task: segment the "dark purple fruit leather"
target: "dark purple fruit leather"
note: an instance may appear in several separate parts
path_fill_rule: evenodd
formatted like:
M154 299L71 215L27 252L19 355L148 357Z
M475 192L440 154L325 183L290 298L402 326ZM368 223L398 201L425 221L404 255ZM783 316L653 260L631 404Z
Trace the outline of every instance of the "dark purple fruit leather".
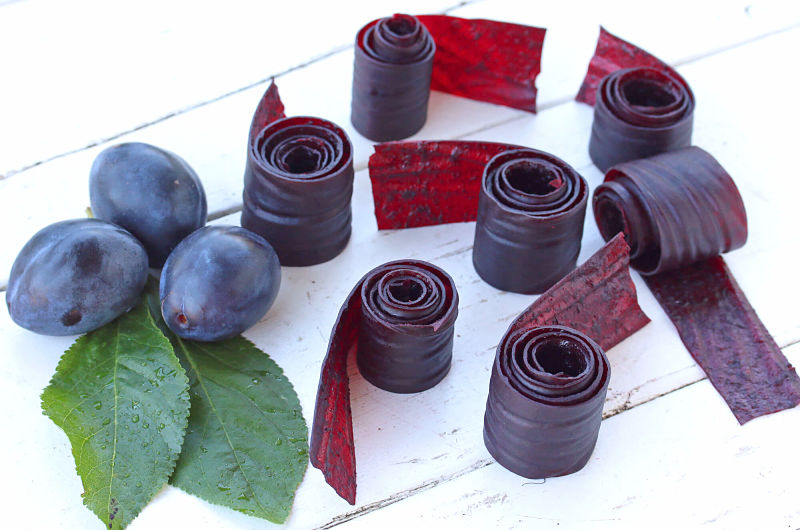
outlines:
M274 121L257 132L252 129L246 165L241 225L265 238L275 250L282 266L306 266L325 262L337 256L345 247L351 234L351 201L354 173L351 143L344 130L329 121L313 117L290 117ZM263 113L257 110L254 122Z
M553 155L532 149L517 149L501 153L492 158L485 167L479 201L473 253L473 263L478 274L489 284L499 289L526 294L542 293L574 268L579 254L588 195L588 187L585 180L571 167Z
M426 121L434 54L436 48L430 33L417 18L409 15L396 14L389 17L370 22L359 31L356 38L351 111L351 120L355 128L364 136L374 141L397 140L411 136L421 129Z
M586 465L596 444L610 375L609 364L604 352L591 338L571 328L553 325L541 327L509 329L498 346L491 377L484 422L484 442L491 455L502 465L511 471L526 478L542 478L560 476L576 472Z
M356 492L356 472L347 365L347 357L354 352L361 375L377 387L391 392L402 393L419 392L433 387L447 375L451 362L455 322L458 311L458 295L452 278L441 269L427 262L415 260L401 260L384 264L367 273L356 285L344 302L333 328L327 353L323 361L311 435L311 463L322 471L327 482L347 501L354 505Z
M595 165L603 171L617 163L643 158L690 145L693 125L694 97L688 84L671 69L662 71L648 67L638 67L616 71L603 78L598 88L588 153Z
M676 327L686 347L727 403L741 424L762 415L793 407L800 402L800 378L759 319L719 254L741 247L747 239L747 221L743 202L731 177L711 155L696 146L613 166L606 175L604 183L596 189L593 200L595 218L603 238L608 239L622 231L631 248L631 264L645 275L645 281Z

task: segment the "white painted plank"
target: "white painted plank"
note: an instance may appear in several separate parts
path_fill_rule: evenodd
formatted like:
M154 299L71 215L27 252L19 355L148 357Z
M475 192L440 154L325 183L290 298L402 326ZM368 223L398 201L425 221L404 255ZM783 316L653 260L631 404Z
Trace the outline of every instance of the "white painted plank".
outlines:
M402 493L411 497L353 519L347 529L394 527L400 520L406 527L433 528L557 528L561 530L592 528L756 528L797 528L800 524L797 484L800 462L797 458L796 433L800 431L800 408L760 418L740 427L732 416L719 413L719 399L709 381L703 381L612 418L602 423L598 444L587 467L573 475L541 481L524 480L501 467L484 451L486 466L421 492ZM786 352L796 364L800 361L800 344Z
M41 0L7 7L0 19L0 49L16 51L0 55L0 71L4 72L0 113L4 120L0 133L0 175L8 174L41 161L90 145L242 88L352 44L353 35L364 22L396 10L391 1L359 2L278 3L236 0L219 5L184 1L111 3L94 0L67 3ZM551 28L545 43L544 72L540 82L542 104L546 106L574 95L594 46L599 22L671 62L680 62L800 22L800 10L795 3L772 1L673 2L656 17L641 18L639 4L632 0L575 3L570 10L558 3L525 3L505 0L473 4L452 12L463 16L491 18ZM413 0L402 5L407 12L432 12L454 5L453 0Z
M395 2L382 0L359 3L319 2L265 2L254 0L228 0L223 4L214 2L141 0L125 2L40 0L6 7L0 17L0 67L3 74L0 102L0 176L62 153L75 150L261 81L329 53L352 45L355 34L364 23L393 11ZM403 8L414 11L438 11L460 3L454 0L408 0Z

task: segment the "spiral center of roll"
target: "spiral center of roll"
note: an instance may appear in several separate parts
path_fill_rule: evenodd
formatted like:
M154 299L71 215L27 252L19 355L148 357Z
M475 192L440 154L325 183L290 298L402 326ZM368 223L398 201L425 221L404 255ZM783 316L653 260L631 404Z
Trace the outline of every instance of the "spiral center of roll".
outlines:
M507 169L507 181L512 188L522 193L541 196L547 195L557 190L562 186L563 182L555 172L551 169L538 164L523 160L515 163Z
M309 147L300 145L292 148L285 154L284 163L287 171L293 174L298 174L309 173L315 171L320 167L321 159L320 153Z
M403 278L391 282L388 287L389 292L392 297L399 302L404 303L409 303L414 302L420 299L424 292L424 288L419 282L409 278Z
M610 201L603 200L598 202L596 219L599 230L605 241L608 241L618 233L622 232L627 243L633 250L634 244L625 214L617 205Z
M637 79L633 79L624 84L622 90L623 94L626 99L631 105L645 107L663 107L671 105L677 101L675 94L660 84L651 80Z
M396 14L387 20L386 25L388 30L398 36L404 36L413 33L415 29L415 20L408 15Z
M533 354L537 365L546 372L553 375L560 376L576 377L585 371L587 365L585 355L580 345L568 339L563 339L559 340L547 340L536 346Z

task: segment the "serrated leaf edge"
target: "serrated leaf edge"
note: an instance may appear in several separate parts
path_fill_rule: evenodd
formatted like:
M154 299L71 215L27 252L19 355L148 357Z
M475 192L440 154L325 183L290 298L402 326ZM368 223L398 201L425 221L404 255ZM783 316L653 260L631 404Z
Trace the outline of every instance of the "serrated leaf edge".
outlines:
M157 487L148 497L148 501L137 511L131 514L130 521L132 523L164 486L169 484L181 454L191 412L191 405L189 391L190 387L188 378L175 352L170 340L157 325L148 307L146 298L147 294L145 292L139 303L144 305L144 311L147 321L158 333L161 340L165 341L180 371L184 387L179 396L179 402L185 403L187 412L179 429L181 436L180 448L171 455L167 462L167 470L165 482ZM54 373L40 395L40 405L44 416L54 423L64 433L70 446L70 451L73 456L74 468L85 490L84 478L78 473L78 465L76 454L69 437L48 413L44 402L45 394L56 382L56 376L66 364L68 355L78 346L80 340L86 338L89 333L77 337L62 355L58 362ZM115 400L114 411L115 423L114 446L114 455L116 452L117 403L116 382L116 372L119 355L119 344L117 343L114 353L114 394ZM113 472L115 460L112 464L111 480L109 482L109 499L106 517L110 522L111 510L111 485L113 481ZM118 328L115 336L119 336L120 319L128 314L127 312L105 326L114 324ZM110 524L89 508L84 498L83 503L103 524ZM75 384L70 390L74 390Z
M291 507L284 517L280 518L274 518L268 515L269 511L265 509L259 500L236 455L236 450L233 446L228 435L227 431L225 431L227 441L230 448L236 459L238 470L246 480L247 486L257 503L261 511L265 515L261 516L246 513L227 505L215 502L191 492L180 486L175 484L170 480L170 485L188 494L201 499L213 505L219 506L254 517L259 518L278 524L283 524L288 518L291 513ZM302 405L294 386L278 363L254 343L242 335L239 335L233 338L241 341L266 356L269 360L277 369L277 375L281 376L291 389L296 399L297 406L304 423L306 422L302 409ZM300 478L292 491L296 492L302 482L308 468L307 464ZM198 379L210 404L212 403L204 386L199 377ZM195 373L200 373L196 368L195 364L186 355ZM182 348L185 341L176 335L175 336L176 340L181 344ZM216 412L216 407L212 405L215 414L224 428L224 424ZM308 427L306 423L306 439L308 441ZM194 342L199 345L203 343Z

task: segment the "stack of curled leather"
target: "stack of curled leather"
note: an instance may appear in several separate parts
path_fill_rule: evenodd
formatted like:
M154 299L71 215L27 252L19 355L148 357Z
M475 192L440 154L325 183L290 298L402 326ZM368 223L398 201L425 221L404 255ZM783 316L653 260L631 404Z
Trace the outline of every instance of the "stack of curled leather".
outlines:
M666 68L638 67L618 70L604 77L597 90L593 123L589 147L590 156L595 165L603 171L618 163L647 157L690 145L693 121L694 97L688 84L678 73Z
M478 205L473 260L476 271L486 282L499 289L521 293L542 293L575 267L580 248L588 193L586 181L570 166L553 155L532 149L514 149L499 154L492 158L485 167Z
M356 38L351 120L355 128L364 136L374 141L396 140L410 136L420 130L426 121L434 54L436 47L428 30L416 17L402 14L395 15L370 22L359 31Z
M608 361L602 349L589 337L569 327L552 325L543 327L523 328L507 332L498 346L492 372L484 422L484 441L489 452L499 463L511 471L526 478L542 478L566 475L580 470L588 461L596 443L610 374Z
M340 253L348 242L351 231L351 210L350 203L353 187L353 175L352 146L345 132L335 124L319 118L309 117L292 117L274 121L254 136L249 145L243 199L242 226L262 235L274 247L282 266L306 266L328 261Z

